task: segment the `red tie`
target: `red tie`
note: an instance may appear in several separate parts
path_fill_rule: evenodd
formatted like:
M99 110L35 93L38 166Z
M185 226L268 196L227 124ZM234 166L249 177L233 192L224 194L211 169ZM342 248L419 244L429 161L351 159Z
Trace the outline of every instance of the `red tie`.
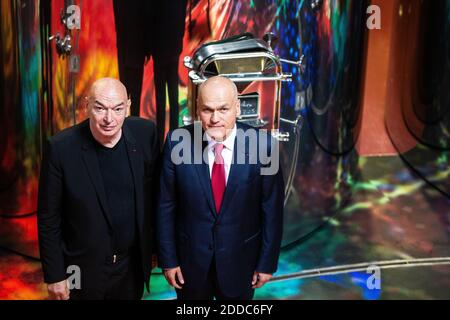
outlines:
M214 197L216 212L219 213L226 185L224 162L221 153L225 145L222 144L216 144L214 148L215 158L212 170L212 174L211 178L213 195Z

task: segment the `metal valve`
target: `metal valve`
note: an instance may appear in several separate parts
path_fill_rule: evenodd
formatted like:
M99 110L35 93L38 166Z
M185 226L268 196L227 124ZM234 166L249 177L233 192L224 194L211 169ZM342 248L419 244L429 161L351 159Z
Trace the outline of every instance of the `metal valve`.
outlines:
M294 61L286 59L280 58L280 61L284 63L295 65L300 68L301 73L304 73L306 68L305 61L305 57L303 54L298 61Z
M71 52L72 48L71 43L71 36L68 34L63 38L62 39L59 33L56 34L49 37L49 41L54 40L55 40L56 48L57 52L59 56L69 56Z
M311 5L311 9L315 10L319 10L322 4L322 1L320 0L312 0Z
M270 32L268 33L266 33L263 37L263 39L268 45L272 50L273 51L274 46L278 39L278 38L274 33Z

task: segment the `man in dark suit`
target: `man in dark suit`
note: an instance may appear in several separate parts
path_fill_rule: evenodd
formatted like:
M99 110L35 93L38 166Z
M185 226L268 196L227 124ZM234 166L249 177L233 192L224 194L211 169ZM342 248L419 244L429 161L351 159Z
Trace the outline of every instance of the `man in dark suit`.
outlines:
M144 283L148 286L152 262L152 218L154 207L152 196L156 191L153 187L159 149L156 126L150 121L134 117L126 118L131 104L124 86L117 79L103 78L93 83L87 102L88 119L49 138L42 164L39 184L38 213L39 244L45 282L51 299L130 299L141 299ZM78 267L81 287L69 288L67 271Z
M179 63L179 58L182 51L185 26L187 0L165 0L163 1L155 1L155 15L153 31L153 46L152 51L154 72L155 95L157 116L156 117L158 130L161 143L164 141L166 112L166 91L168 97L170 109L170 116L169 127L171 131L179 127L179 105L178 101L179 81L178 71Z
M156 11L154 7L157 1L139 0L134 0L130 1L124 0L113 0L116 34L118 64L120 80L124 83L133 101L133 105L131 108L131 115L136 116L140 116L140 104L144 71L144 64L149 60L152 53L154 28L154 20L156 16Z
M140 116L140 102L145 63L153 56L157 128L160 141L164 142L166 108L166 91L168 96L170 108L170 130L178 128L179 114L178 92L179 82L178 70L179 62L179 57L182 51L185 26L187 0L168 0L160 1L138 0L113 0L115 21L119 71L120 78L128 89L134 102L131 111L132 115Z
M200 86L197 111L202 126L191 125L169 133L164 147L158 201L157 222L158 262L167 280L176 289L178 299L253 299L254 290L265 284L276 270L281 242L284 192L283 176L279 169L267 174L262 174L269 164L275 161L277 151L268 142L273 142L270 135L235 121L241 110L236 87L229 79L222 77L212 77ZM255 151L260 149L270 156L271 162L258 160ZM201 140L204 132L206 141ZM200 161L194 160L200 155Z

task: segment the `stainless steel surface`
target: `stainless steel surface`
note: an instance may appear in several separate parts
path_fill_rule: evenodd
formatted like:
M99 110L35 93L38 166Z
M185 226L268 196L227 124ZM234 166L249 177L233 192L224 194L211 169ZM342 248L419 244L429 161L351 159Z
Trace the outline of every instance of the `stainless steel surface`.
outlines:
M56 34L49 37L49 41L55 40L55 44L58 55L63 56L69 56L71 53L72 48L71 41L71 36L68 34L66 34L63 39L60 34L56 32Z

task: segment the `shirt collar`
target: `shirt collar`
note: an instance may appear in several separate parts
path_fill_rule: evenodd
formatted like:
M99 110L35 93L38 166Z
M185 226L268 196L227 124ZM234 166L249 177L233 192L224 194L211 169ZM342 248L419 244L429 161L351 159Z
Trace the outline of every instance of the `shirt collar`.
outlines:
M220 142L218 142L213 139L207 134L206 133L206 138L208 142L208 148L212 149L217 143L222 143L227 149L232 150L234 149L234 143L236 135L237 129L236 123L230 133L230 134L224 141Z

